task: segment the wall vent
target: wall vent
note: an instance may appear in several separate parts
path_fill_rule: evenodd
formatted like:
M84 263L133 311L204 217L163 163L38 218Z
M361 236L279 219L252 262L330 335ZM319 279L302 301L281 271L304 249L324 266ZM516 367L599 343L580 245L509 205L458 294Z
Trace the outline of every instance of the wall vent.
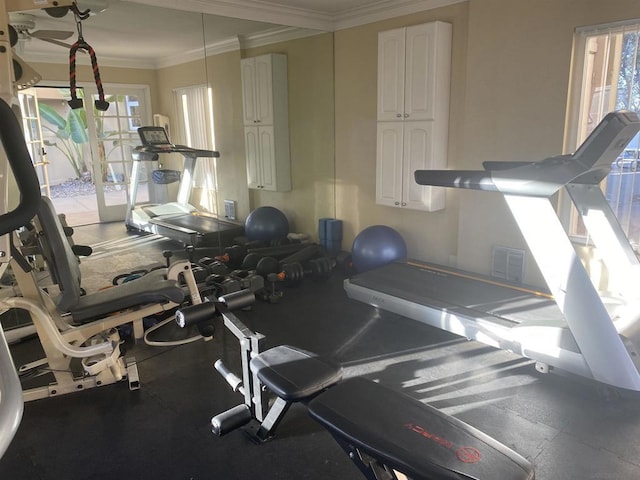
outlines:
M493 246L493 253L491 275L498 278L513 282L522 283L524 278L524 250L517 249L499 246Z

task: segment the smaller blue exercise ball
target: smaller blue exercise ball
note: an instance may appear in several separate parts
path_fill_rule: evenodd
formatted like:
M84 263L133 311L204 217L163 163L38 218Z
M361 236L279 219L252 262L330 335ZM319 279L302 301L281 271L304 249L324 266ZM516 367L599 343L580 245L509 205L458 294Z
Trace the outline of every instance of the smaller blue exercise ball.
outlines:
M405 259L407 255L407 250L405 241L399 233L391 227L380 225L375 225L366 228L358 234L354 240L352 247L352 259L354 267L358 272L362 272L376 268L395 261Z
M268 243L277 238L283 238L287 236L289 232L289 224L286 216L279 209L269 206L263 206L257 208L250 213L245 221L245 235L249 241L260 241Z

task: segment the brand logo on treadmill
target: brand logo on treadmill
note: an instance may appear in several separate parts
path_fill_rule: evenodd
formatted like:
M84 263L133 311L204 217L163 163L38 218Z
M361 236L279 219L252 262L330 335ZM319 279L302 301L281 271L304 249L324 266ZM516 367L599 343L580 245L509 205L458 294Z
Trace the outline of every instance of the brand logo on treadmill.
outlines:
M404 427L454 452L458 460L464 463L470 464L477 463L481 460L481 455L480 451L473 447L459 446L454 445L452 442L431 432L419 425L410 422L404 425Z
M379 297L375 295L372 295L371 299L371 303L372 303L375 305L384 304L385 302L384 298Z

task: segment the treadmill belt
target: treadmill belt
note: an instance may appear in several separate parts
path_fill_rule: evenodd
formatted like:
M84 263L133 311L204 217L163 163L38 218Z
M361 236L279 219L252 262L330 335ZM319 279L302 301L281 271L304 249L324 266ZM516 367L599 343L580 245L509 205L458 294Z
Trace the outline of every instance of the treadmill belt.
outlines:
M165 223L193 230L203 234L236 229L242 229L242 226L222 221L218 219L206 216L187 214L182 215L157 217L157 219Z
M479 275L443 266L409 261L393 263L356 275L349 280L351 284L379 292L417 304L451 310L467 310L475 316L480 317L487 315L517 323L543 318L555 321L562 321L563 317L551 295L547 292L520 284L511 284L492 277Z

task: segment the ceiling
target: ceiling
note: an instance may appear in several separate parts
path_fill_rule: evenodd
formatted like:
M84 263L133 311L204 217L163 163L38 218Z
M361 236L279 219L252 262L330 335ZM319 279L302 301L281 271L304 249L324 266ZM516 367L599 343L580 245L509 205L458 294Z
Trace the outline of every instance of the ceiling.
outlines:
M217 53L239 48L240 43L246 46L262 44L313 34L319 31L331 31L459 2L464 0L184 0L77 0L81 9L106 1L108 8L82 22L84 40L95 49L100 65L146 68L157 68L181 63L203 57L203 49ZM20 41L16 49L18 54L28 62L68 63L68 48L32 38ZM63 42L70 44L76 40L77 34L74 18L70 13L62 18L54 18L41 11L29 11L36 16L34 30L57 30L73 32L72 36ZM86 62L79 54L80 63L89 63L87 54Z

